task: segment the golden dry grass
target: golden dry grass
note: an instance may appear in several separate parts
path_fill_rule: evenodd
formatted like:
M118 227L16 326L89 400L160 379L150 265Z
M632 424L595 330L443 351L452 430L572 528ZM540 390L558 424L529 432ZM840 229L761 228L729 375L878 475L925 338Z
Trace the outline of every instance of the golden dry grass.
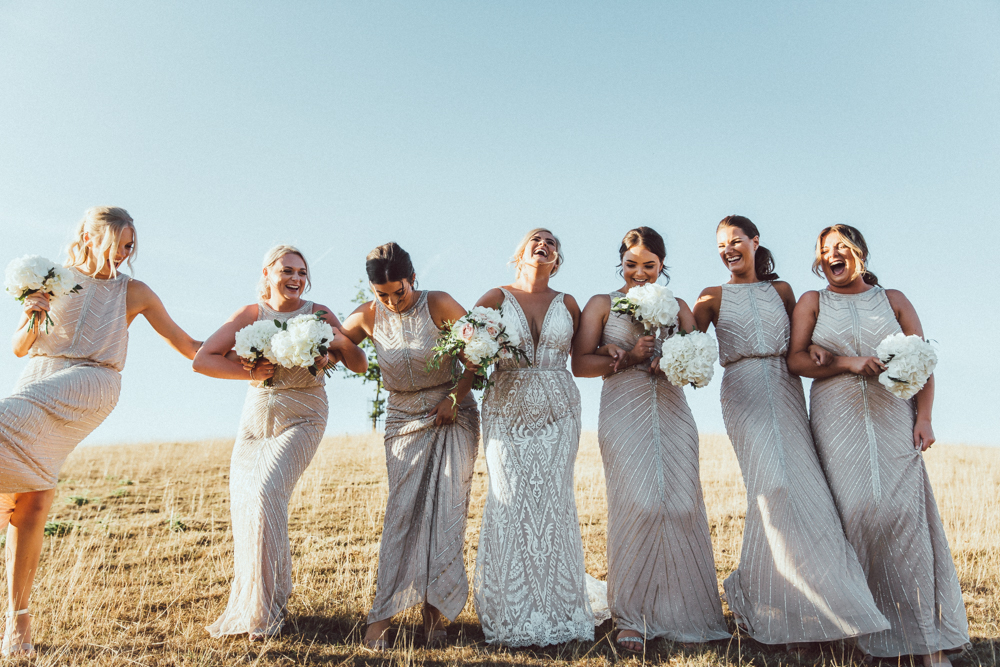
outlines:
M32 607L39 665L122 665L463 664L536 665L643 663L639 658L616 654L609 637L611 622L598 627L598 641L537 650L489 650L470 604L449 631L450 647L438 650L422 649L416 611L405 613L394 626L395 648L382 658L366 654L358 646L373 591L386 486L382 440L374 435L327 438L297 487L290 506L290 531L295 567L290 621L284 634L263 644L252 644L242 637L213 640L203 630L225 607L232 567L227 481L231 441L82 448L65 465L51 519L74 524L68 535L47 537ZM965 594L975 649L961 660L966 665L996 665L1000 626L1000 449L938 445L926 457ZM725 436L702 436L702 475L720 583L737 564L746 501L737 463ZM682 666L710 665L857 664L848 646L831 642L799 658L737 638L689 650L665 641L652 642L645 661ZM605 578L606 503L603 472L594 434L585 434L577 466L576 493L589 573ZM485 470L481 457L477 465L467 543L467 562L471 575L485 490Z

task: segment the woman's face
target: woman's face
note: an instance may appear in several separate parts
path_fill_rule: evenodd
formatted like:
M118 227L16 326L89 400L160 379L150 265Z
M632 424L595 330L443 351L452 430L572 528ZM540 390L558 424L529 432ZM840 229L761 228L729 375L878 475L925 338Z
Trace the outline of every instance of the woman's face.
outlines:
M554 270L556 266L557 256L557 243L555 237L551 234L545 231L541 231L531 237L523 250L520 260L520 265L528 265L538 267L549 266L550 270Z
M844 287L851 284L858 277L859 267L857 258L849 246L845 244L843 239L838 232L830 232L822 239L821 250L821 267L826 278L831 286Z
M301 297L304 292L307 282L308 273L305 262L298 254L290 253L284 255L264 270L273 297L277 295L286 300L294 300Z
M656 282L663 265L658 256L643 246L636 245L626 251L622 257L622 264L623 274L628 288Z
M412 278L408 280L396 281L379 284L370 283L371 288L377 299L392 312L404 312L410 308L414 301L415 290L413 288Z
M107 251L108 253L105 258L108 265L112 265L117 269L129 258L133 251L135 244L135 235L134 230L127 226L122 230L117 249L112 257L111 248ZM89 246L90 252L96 253L96 242L103 240L104 236L95 241L88 233L84 237L84 241Z
M723 262L731 273L739 275L754 271L754 257L759 244L759 237L750 238L744 231L737 227L726 226L718 230L717 235L718 251Z

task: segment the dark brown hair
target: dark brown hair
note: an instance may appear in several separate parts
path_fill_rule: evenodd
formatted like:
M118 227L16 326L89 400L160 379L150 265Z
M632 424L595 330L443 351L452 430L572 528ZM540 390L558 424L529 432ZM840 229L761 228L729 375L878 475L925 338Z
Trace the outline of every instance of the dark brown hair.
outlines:
M870 285L878 285L878 280L876 275L867 269L867 264L869 257L869 250L863 235L857 228L844 224L836 224L823 229L818 236L816 246L816 254L813 264L812 270L818 277L824 277L820 267L822 262L822 247L824 239L828 234L835 232L841 236L844 242L854 255L858 263L858 267L862 273L863 281Z
M408 280L413 282L415 272L409 254L393 241L374 248L366 257L366 271L370 284L380 284Z
M754 254L755 275L759 281L771 281L776 280L780 277L775 272L775 261L771 251L759 244ZM722 228L727 227L739 229L750 238L759 238L759 231L753 222L744 216L736 215L729 215L721 220L717 227L717 232Z
M670 279L665 262L666 253L664 240L660 234L650 227L642 226L631 230L624 236L619 251L621 263L617 266L622 267L624 255L629 249L638 246L642 246L658 257L661 263L660 273L668 284ZM623 275L623 269L618 272Z

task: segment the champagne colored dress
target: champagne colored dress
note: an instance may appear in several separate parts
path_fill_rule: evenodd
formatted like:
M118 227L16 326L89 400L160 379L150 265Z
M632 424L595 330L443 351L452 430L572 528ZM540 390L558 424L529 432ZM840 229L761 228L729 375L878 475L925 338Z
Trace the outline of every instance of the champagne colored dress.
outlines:
M250 382L231 459L230 482L230 506L234 544L234 577L227 606L223 614L206 629L213 637L246 633L273 635L280 631L284 622L287 602L293 588L291 554L288 533L288 505L294 486L313 458L326 428L328 410L324 373L313 375L305 368L288 369L277 366L271 387L264 387L261 382ZM276 312L263 303L258 304L258 320L285 320L312 312L313 302L308 302L293 312Z
M682 642L700 642L729 638L721 607L708 522L699 476L699 444L697 428L682 389L671 384L662 374L650 375L648 361L605 377L601 396L598 435L606 476L608 505L608 599L617 627L636 631L648 639L663 637ZM646 331L628 316L611 312L602 335L601 345L613 344L630 351ZM625 295L616 292L609 294L612 301ZM663 340L657 339L656 355Z
M957 575L921 453L913 446L914 401L898 399L874 378L846 373L813 382L811 392L811 424L817 448L848 539L856 551L878 608L888 619L892 628L858 638L860 647L874 656L925 655L941 650L961 649L969 643L968 622ZM840 294L825 290L819 291L820 309L811 341L840 356L873 356L877 345L888 335L902 332L884 289L877 286L859 294Z
M790 327L784 303L770 282L722 285L722 300L716 330L724 373L721 398L724 421L739 462L747 492L747 509L739 568L724 581L727 602L753 639L766 644L830 641L888 629L889 623L876 606L854 549L848 543L812 439L801 380L787 371L786 360Z
M97 279L73 270L74 278L81 286L80 291L53 301L50 313L54 324L46 334L43 326L29 353L30 359L11 396L0 400L0 497L0 528L6 525L13 506L12 494L50 489L56 486L60 469L71 451L109 415L118 401L128 339L126 300L129 277L123 274L108 280Z
M384 433L389 492L380 546L375 598L368 619L369 623L385 620L423 601L439 609L447 619L454 621L467 603L469 587L463 556L472 478L479 437L479 413L471 393L460 403L456 423L435 427L434 418L426 416L455 387L452 375L453 361L444 360L438 369L427 370L439 333L428 307L426 290L421 292L413 306L403 313L392 312L376 300L373 339L384 385L390 392Z
M485 393L483 405L484 440L489 483L480 536L474 583L474 602L487 641L513 647L557 644L573 640L594 640L594 619L586 585L582 540L574 496L574 468L581 428L580 394L566 366L574 330L572 318L559 293L549 305L536 347L526 318L515 298L501 287L504 297L501 309L506 322L518 322L522 346L532 366L522 368L513 360L501 361L492 374L493 385Z

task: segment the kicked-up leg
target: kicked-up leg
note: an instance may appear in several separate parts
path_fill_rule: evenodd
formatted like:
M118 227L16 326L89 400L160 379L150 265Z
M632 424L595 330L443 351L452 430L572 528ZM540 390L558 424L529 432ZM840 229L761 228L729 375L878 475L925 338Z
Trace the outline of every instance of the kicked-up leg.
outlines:
M45 523L55 494L55 489L14 494L14 508L10 515L10 522L7 532L6 550L8 591L10 596L2 649L3 655L32 654L30 615L27 611L42 547Z

